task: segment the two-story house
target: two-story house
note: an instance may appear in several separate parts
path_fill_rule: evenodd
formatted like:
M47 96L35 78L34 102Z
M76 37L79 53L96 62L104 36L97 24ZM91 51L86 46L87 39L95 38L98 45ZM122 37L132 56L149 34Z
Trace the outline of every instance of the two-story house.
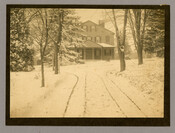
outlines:
M84 45L80 47L79 47L75 50L80 53L82 58L83 59L87 60L96 59L106 60L107 59L114 59L114 33L111 31L105 28L105 26L103 22L101 21L99 21L99 24L97 24L93 22L88 20L81 25L84 30L83 29L83 33L85 36L81 38L84 40Z

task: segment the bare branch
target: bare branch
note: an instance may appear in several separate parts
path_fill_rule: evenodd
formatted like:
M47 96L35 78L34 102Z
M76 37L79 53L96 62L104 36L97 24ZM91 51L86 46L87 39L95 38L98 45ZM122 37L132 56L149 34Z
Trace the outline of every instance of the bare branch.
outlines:
M130 9L129 11L129 20L130 26L132 33L133 37L136 50L137 50L137 45L136 42L137 44L136 38L134 26L131 14Z
M115 28L115 24L110 16L106 10L105 8L105 12L108 16Z

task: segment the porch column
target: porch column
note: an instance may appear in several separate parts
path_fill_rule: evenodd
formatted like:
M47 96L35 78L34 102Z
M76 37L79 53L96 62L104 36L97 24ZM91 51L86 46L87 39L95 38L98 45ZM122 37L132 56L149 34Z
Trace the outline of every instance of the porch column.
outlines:
M112 59L114 59L114 47L112 50Z
M101 61L103 58L103 51L101 46Z
M84 60L86 60L86 49L84 47Z

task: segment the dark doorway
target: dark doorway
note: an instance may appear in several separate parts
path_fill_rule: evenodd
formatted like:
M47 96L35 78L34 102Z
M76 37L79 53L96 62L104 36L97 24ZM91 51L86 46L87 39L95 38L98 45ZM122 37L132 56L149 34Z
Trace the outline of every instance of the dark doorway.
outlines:
M96 49L94 50L95 54L95 59L101 59L101 49Z
M86 59L92 59L92 49L86 49Z

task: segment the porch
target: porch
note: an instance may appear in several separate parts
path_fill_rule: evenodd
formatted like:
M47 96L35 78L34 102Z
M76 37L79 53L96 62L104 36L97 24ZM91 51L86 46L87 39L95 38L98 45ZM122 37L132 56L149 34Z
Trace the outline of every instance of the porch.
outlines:
M89 41L85 42L85 43L84 47L82 47L76 48L76 53L77 51L80 55L81 59L88 60L103 60L114 59L114 46L112 46L107 44L101 43L97 43L99 44Z

